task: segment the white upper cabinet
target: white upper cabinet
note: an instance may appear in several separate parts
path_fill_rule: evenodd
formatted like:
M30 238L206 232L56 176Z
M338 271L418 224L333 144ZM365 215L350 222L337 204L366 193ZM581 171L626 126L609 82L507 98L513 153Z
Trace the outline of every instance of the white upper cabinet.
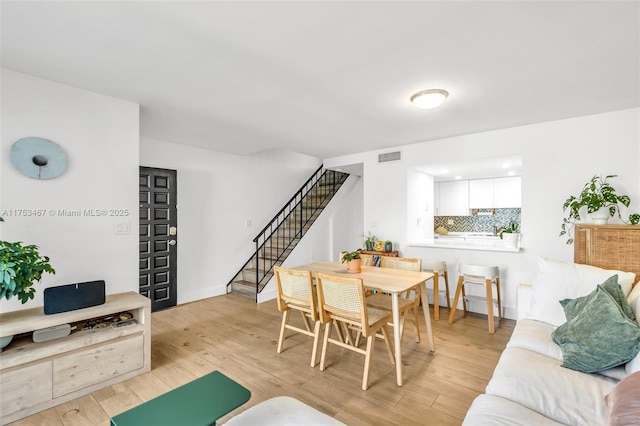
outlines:
M469 181L469 208L473 209L494 208L495 204L494 189L494 179L477 179Z
M470 215L469 206L469 180L461 180L459 181L450 181L437 183L439 186L434 193L439 194L439 204L436 200L437 206L436 216L466 216Z
M469 208L473 209L494 208L521 208L521 177L505 177L507 178L479 179L469 181Z
M521 177L516 177L498 178L494 179L494 188L495 208L521 208Z

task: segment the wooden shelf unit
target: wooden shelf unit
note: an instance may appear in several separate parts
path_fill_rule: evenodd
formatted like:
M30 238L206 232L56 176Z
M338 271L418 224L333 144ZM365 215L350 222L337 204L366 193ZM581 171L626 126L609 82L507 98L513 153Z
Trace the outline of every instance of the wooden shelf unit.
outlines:
M42 307L9 312L0 314L0 336L16 335L14 339L0 354L0 424L6 424L149 371L151 367L151 312L149 299L134 292L107 295L105 304L78 310L45 316ZM33 342L30 333L36 330L63 324L69 324L102 317L126 311L131 312L137 323L116 328L108 327L77 331L65 337L38 343Z
M374 255L381 256L398 257L398 251L392 251L388 252L380 251L376 251L360 250L361 254Z
M636 273L636 284L640 278L640 225L611 225L577 224L574 230L574 262L604 268Z

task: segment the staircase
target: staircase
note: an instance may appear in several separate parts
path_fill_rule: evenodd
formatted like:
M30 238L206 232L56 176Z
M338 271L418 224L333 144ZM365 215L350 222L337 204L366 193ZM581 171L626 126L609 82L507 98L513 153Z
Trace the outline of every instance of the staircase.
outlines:
M227 291L251 297L257 301L257 296L267 284L273 275L273 267L281 265L312 225L329 202L350 175L332 170L323 170L321 165L308 180L262 230L254 240L255 246L255 252L241 269L227 285Z

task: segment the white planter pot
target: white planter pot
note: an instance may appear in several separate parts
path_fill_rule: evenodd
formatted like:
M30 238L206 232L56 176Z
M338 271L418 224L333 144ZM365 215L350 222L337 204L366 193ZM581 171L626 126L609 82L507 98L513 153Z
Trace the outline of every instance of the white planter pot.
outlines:
M610 217L609 207L604 207L594 212L589 214L591 219L592 223L597 224L607 224L608 221Z
M6 336L0 337L0 353L2 350L2 348L6 347L12 340L14 336L12 335L10 336Z
M502 236L502 240L504 241L505 247L514 248L520 247L519 246L520 233L503 233Z

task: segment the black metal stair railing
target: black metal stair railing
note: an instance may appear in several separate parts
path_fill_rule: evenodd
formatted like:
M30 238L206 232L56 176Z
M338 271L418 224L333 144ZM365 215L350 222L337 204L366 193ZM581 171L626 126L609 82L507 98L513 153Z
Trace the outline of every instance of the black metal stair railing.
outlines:
M291 198L285 205L261 231L253 240L256 248L254 256L256 271L256 295L262 290L271 276L274 266L281 263L290 251L306 232L312 223L349 175L331 170L324 170L321 165L316 171Z

